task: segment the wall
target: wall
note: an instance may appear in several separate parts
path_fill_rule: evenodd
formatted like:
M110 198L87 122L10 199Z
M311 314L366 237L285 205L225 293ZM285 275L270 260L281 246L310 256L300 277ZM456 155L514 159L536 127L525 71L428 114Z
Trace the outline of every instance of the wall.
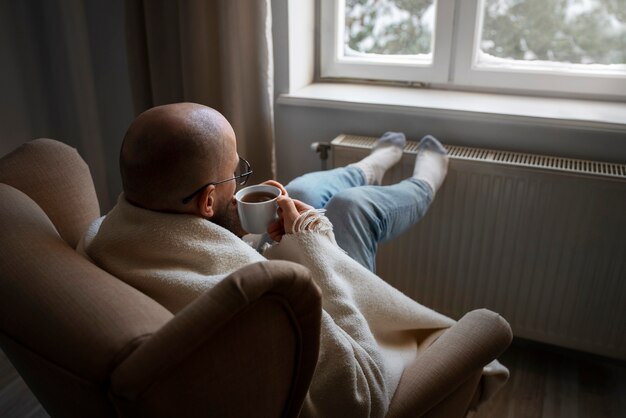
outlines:
M279 180L285 182L306 172L319 170L322 166L318 156L310 148L311 142L322 141L328 142L341 133L378 137L386 131L404 131L408 139L417 140L427 134L432 134L446 144L488 148L621 163L626 163L626 134L624 130L612 130L565 124L534 124L527 121L495 117L463 117L462 113L454 115L443 111L439 116L436 112L414 109L402 109L354 104L338 104L310 101L309 105L299 103L295 105L290 97L280 97L275 110L276 128L276 148Z

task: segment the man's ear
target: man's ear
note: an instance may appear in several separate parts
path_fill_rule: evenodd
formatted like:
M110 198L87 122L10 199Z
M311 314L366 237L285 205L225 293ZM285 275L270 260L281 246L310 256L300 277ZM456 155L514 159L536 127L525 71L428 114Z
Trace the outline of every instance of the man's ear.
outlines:
M197 200L197 206L200 216L207 219L212 217L215 213L215 204L214 195L215 185L210 185L206 187Z

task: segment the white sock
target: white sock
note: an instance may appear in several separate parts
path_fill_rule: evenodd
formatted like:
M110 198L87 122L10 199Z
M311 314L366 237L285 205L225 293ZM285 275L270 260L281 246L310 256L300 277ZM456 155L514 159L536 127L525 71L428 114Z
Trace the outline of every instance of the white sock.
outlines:
M367 184L381 184L385 172L394 165L401 159L404 147L406 143L406 138L403 133L393 132L387 132L377 140L370 155L358 162L348 165L360 168L365 175Z
M432 136L428 135L423 137L418 146L418 150L413 175L413 177L427 182L435 194L442 184L447 174L448 164L448 157L447 152L441 143Z

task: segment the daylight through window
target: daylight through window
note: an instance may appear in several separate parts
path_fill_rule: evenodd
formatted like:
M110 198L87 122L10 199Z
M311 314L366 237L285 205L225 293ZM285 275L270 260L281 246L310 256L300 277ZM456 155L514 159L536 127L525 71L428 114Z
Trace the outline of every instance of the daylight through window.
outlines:
M565 64L580 70L605 70L618 69L626 63L626 0L484 0L482 11L482 26L478 60L478 65L506 65L527 63L556 68Z
M452 87L493 87L515 90L533 90L597 96L626 97L626 0L322 0L321 29L321 76L326 77L420 82Z
M386 0L345 0L345 10L344 55L354 57L368 57L381 59L402 57L408 59L427 61L432 61L433 37L435 18L435 7L434 0L418 0L408 1Z

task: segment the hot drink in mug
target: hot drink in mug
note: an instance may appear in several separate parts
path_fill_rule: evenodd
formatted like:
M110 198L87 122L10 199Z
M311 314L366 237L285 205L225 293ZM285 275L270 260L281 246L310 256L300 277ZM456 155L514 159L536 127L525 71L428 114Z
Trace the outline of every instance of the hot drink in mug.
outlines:
M235 195L239 215L243 229L249 233L258 234L266 232L268 226L277 219L277 211L278 207L276 201L277 197L282 193L277 187L268 185L254 185L239 190Z

